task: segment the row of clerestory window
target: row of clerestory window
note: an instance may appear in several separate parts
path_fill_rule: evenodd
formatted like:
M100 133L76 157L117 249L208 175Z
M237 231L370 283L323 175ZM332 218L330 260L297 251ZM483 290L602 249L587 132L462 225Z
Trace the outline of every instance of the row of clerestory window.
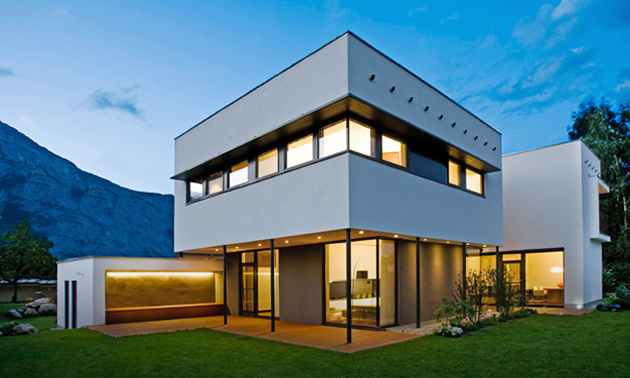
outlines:
M323 158L349 150L367 156L398 166L407 168L420 175L444 182L446 178L431 177L431 173L424 175L416 169L419 164L409 167L409 158L418 159L418 153L408 153L407 144L397 138L376 132L374 128L350 118L346 118L321 128L316 134L311 133L287 143L280 152L276 147L257 156L255 160L244 160L223 171L218 171L204 178L188 181L188 202L200 199L246 183L252 179L257 179L279 172L281 165L283 170L299 166L319 158ZM483 175L462 164L449 159L448 164L448 183L483 195ZM424 166L428 162L434 165L446 165L423 159ZM280 155L284 153L284 164L281 164ZM313 146L317 137L317 147ZM379 148L377 152L377 136ZM255 170L252 175L249 170Z

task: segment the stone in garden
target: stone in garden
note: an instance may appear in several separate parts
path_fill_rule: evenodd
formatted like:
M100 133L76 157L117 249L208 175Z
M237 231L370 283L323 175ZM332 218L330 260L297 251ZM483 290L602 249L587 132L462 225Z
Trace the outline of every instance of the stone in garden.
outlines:
M23 317L22 316L19 312L14 309L12 309L7 311L8 316L14 319L18 319Z
M56 315L57 311L57 307L55 304L47 303L41 305L38 310L41 315L44 316L49 316Z
M46 304L50 302L50 299L46 297L42 298L40 298L34 301L33 303L35 303L39 305Z
M40 316L38 312L35 309L31 308L27 308L23 315L25 317L31 317Z
M27 303L25 306L26 309L30 308L35 309L35 310L39 308L40 304L35 302L30 302L32 303Z
M26 308L25 307L21 307L16 310L21 314L23 314L26 310Z
M29 324L19 324L12 329L14 335L23 335L36 333L40 332L37 329Z

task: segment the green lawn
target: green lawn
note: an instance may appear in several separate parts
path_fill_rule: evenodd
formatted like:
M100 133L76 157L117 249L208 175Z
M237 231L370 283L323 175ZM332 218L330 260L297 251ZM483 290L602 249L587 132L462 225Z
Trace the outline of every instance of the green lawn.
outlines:
M161 376L184 377L209 376L306 376L329 377L352 376L362 377L385 376L540 377L630 377L630 312L614 313L594 312L584 316L564 316L540 315L504 324L456 339L429 336L373 350L350 355L235 335L204 329L115 339L86 329L46 331L36 335L0 338L0 377L45 376L66 377Z

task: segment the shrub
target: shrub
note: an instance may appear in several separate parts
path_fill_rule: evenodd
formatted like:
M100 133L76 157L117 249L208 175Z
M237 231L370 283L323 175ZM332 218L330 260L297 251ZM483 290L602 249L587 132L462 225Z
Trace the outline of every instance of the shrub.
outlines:
M0 323L0 333L4 336L8 336L12 335L13 331L13 328L19 324L21 324L20 323L16 321L12 321L10 322Z
M520 293L518 293L517 285L512 274L500 269L490 269L488 271L489 281L494 290L496 307L497 311L506 318L509 318L513 311L514 307L518 304L525 305L524 296Z
M462 328L454 326L449 325L444 323L441 326L434 330L434 334L437 335L448 337L457 337L461 336L464 332Z
M469 323L467 323L463 325L462 328L465 332L474 332L479 330L483 327L479 324Z

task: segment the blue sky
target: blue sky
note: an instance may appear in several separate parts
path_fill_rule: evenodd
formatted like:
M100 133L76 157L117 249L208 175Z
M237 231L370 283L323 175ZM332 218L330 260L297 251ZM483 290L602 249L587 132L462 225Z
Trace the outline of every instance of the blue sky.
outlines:
M52 151L74 162L81 168L133 189L172 194L174 137L348 29L419 76L503 133L503 151L509 153L565 141L572 111L585 99L606 97L614 104L630 101L630 0L470 1L412 1L382 2L330 0L317 2L241 1L56 1L0 0L0 118Z

